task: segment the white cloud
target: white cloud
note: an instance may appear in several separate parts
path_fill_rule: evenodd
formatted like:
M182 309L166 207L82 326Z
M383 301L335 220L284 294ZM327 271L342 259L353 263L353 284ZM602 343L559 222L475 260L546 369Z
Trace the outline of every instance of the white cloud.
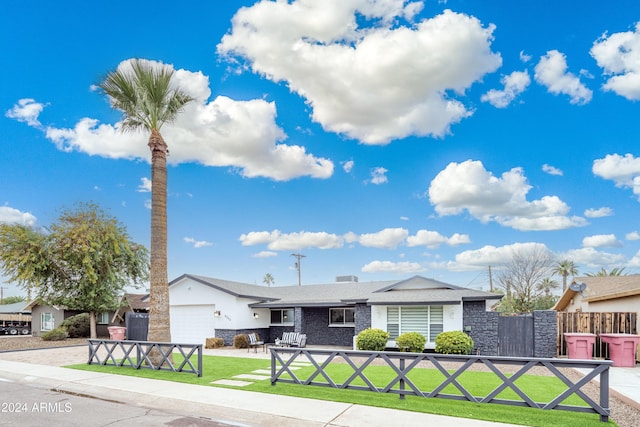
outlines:
M305 231L290 233L283 233L278 230L273 231L251 232L246 234L242 234L239 239L243 246L250 246L260 244L266 244L269 250L298 250L306 248L330 249L343 247L344 239L337 235L324 232L305 232Z
M388 170L382 167L375 167L371 172L371 179L368 181L373 184L378 185L383 184L388 182L388 178L387 178L386 174Z
M526 55L524 51L520 51L519 56L520 60L525 63L529 62L532 58L532 56L527 54Z
M608 180L614 181L616 187L625 188L631 188L640 201L640 158L636 158L631 154L627 153L624 157L617 154L606 155L604 159L595 159L592 168L594 174Z
M583 247L589 247L593 248L602 247L621 247L622 243L617 240L614 234L603 234L601 235L597 235L589 236L584 238L582 243Z
M322 125L325 130L345 135L367 144L385 144L393 140L415 135L441 137L448 133L451 125L473 114L452 95L462 93L485 75L495 71L502 63L500 55L491 51L494 25L484 26L476 18L448 10L439 15L408 26L402 24L401 19L411 19L422 4L393 0L334 0L316 1L301 0L288 2L261 1L250 7L241 8L233 18L231 31L225 35L216 50L233 65L246 60L246 67L274 82L285 82L292 91L305 98L312 111L312 119ZM369 21L366 28L357 26L360 19Z
M465 251L460 253L455 256L455 261L445 264L446 268L451 271L474 271L487 269L490 266L499 269L511 261L514 253L518 253L523 254L529 252L549 252L548 248L542 243L530 242L524 243L517 243L500 247L487 245L479 249Z
M19 99L12 109L8 110L5 114L6 117L22 122L26 123L30 126L40 128L41 124L38 119L40 114L46 105L35 101L34 99L29 98Z
M452 162L433 179L428 190L430 201L440 216L461 214L465 210L471 215L483 222L494 221L502 225L520 230L555 230L587 225L583 217L568 217L569 207L556 196L545 196L538 200L528 201L525 197L531 188L526 179L521 168L515 168L496 177L484 168L482 162L468 160L461 163Z
M14 224L18 224L31 227L35 225L37 221L36 217L32 214L27 212L23 212L17 209L6 206L0 206L0 223Z
M585 217L590 218L598 218L612 216L614 213L613 209L609 207L601 207L597 209L591 208L587 209L584 213Z
M151 192L152 188L152 182L149 178L145 177L141 177L141 184L138 186L137 191L140 192Z
M170 155L167 160L172 164L195 162L208 166L231 167L245 177L265 177L280 181L284 181L303 176L327 179L333 174L333 164L330 160L316 157L306 152L305 146L283 144L286 136L276 122L276 105L260 99L236 101L224 96L218 96L212 101L208 101L211 94L208 78L201 73L178 69L174 73L175 82L196 100L188 105L175 121L163 127L162 134L170 149ZM44 129L46 136L62 151L77 151L109 158L146 159L150 157L147 142L148 135L141 133L120 133L121 122L114 125L101 123L97 119L83 118L72 128L57 128L49 125ZM42 110L31 106L30 113L24 112L21 117L28 117L31 122L37 122L37 113ZM119 68L127 69L129 63L129 59L120 63ZM23 111L25 107L20 108L20 102L12 111ZM151 64L161 64L152 60Z
M577 76L567 71L567 64L565 55L556 50L550 50L546 55L541 57L539 62L535 67L535 72L534 77L538 83L545 86L550 93L569 95L571 104L577 104L581 105L590 102L592 95L592 91L583 84Z
M451 246L457 246L457 245L470 243L470 239L468 235L465 235L456 233L449 238L435 231L425 230L419 230L416 235L407 237L407 246L411 247L416 246L425 246L431 249L436 249L442 244L447 244Z
M369 247L392 249L396 247L406 239L408 235L408 230L401 228L387 228L375 233L362 234L358 237L358 241L362 246Z
M362 267L361 271L369 273L390 272L400 274L405 274L416 273L421 272L427 270L418 263L410 262L375 261L372 261Z
M346 173L350 173L353 169L354 165L355 164L353 160L349 160L342 163L343 167L343 169Z
M257 258L268 258L277 256L277 252L269 251L262 251L252 255L252 257Z
M599 251L591 247L584 248L567 251L566 253L560 255L560 259L572 259L576 264L583 265L589 268L597 268L613 266L624 264L626 260L624 255L620 254L615 254Z
M542 170L546 173L550 174L551 175L561 176L563 175L563 171L553 166L546 164L545 163L542 167Z
M625 235L625 239L631 241L640 240L640 234L638 231L635 231L628 233Z
M604 75L610 76L602 87L606 91L611 91L630 100L640 100L640 22L635 25L635 31L631 31L616 33L609 36L605 33L594 43L590 53L600 67L603 68Z
M195 248L199 248L208 246L212 246L212 243L207 241L200 241L196 240L193 238L189 237L185 237L184 240L187 243L192 244Z
M526 90L530 83L530 77L528 71L515 71L501 79L501 83L505 86L503 90L491 89L481 97L481 101L488 102L496 108L506 108L518 95Z

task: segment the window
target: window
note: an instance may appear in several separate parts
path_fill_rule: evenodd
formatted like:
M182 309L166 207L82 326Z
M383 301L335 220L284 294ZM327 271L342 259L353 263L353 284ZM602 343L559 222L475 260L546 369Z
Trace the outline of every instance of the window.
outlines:
M41 330L44 331L49 331L54 329L54 318L53 313L49 312L44 312L42 313L41 314Z
M288 324L294 324L294 309L271 309L271 324L277 325Z
M96 319L97 324L109 324L109 313L108 313L104 312L106 313L101 313L97 314Z
M330 320L329 324L332 326L341 326L345 325L352 326L355 324L355 308L329 308L329 316Z
M394 339L403 333L408 332L418 332L425 336L428 342L434 342L437 335L443 331L443 306L409 306L391 307L387 307L387 330L390 334L390 338Z

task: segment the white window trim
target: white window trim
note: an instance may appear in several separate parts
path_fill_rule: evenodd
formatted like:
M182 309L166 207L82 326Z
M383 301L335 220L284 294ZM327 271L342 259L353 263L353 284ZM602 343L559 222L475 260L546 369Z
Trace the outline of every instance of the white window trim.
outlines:
M281 313L281 320L283 317L284 311L292 310L293 312L293 316L295 317L295 309L293 308L284 308L282 309L270 309L270 315L269 319L270 323L270 326L294 326L294 323L295 319L293 319L290 321L279 323L272 323L271 320L271 312L274 311L280 311Z
M355 307L332 307L334 308L329 308L328 317L329 315L329 322L328 326L331 327L355 327ZM340 323L332 323L331 316L331 311L333 310L352 310L354 313L354 322L345 322L347 321Z
M427 324L428 334L432 335L431 329L432 325L442 325L444 329L444 318L442 324L438 323L432 322L431 317L432 316L431 311L433 307L441 307L443 311L443 317L444 315L444 305L422 305L420 307L428 307L427 316ZM410 306L389 306L386 308L398 308L398 324L397 322L398 330L398 336L402 335L405 332L413 332L411 331L403 331L402 326L402 309ZM427 343L435 343L429 340L429 336L425 336L427 339ZM388 332L388 326L389 324L387 319L387 325L386 329ZM395 338L391 338L391 340L395 341Z
M51 312L42 312L41 315L41 331L50 331L54 329L55 329L55 318L53 313ZM49 321L45 320L45 316L49 317L50 319Z

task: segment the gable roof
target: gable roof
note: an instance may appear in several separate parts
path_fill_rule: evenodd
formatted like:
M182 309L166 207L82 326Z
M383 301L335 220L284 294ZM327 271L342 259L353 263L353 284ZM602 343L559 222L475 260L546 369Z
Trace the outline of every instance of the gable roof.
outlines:
M464 300L476 300L501 299L502 295L479 291L448 284L419 276L415 276L405 280L361 282L343 282L323 284L296 286L280 286L268 287L186 274L172 281L168 286L172 286L187 278L237 297L253 300L249 305L253 307L282 307L303 306L307 307L320 306L339 306L352 305L357 302L373 305L450 304L457 304Z
M640 295L640 275L630 275L626 276L618 276L578 277L573 280L577 283L584 283L588 286L582 292L582 300L586 302L591 302L608 300L622 298L635 295ZM560 311L565 309L573 298L581 292L572 290L568 287L556 304L552 309Z

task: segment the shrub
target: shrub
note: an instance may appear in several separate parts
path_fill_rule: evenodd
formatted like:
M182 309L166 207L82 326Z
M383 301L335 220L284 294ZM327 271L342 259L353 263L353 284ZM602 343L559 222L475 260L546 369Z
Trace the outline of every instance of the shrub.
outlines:
M224 345L224 340L221 338L206 338L205 347L207 349L223 347Z
M64 320L59 326L66 328L69 338L82 338L90 336L90 318L88 313L84 313L72 316Z
M462 331L449 331L447 332L443 332L437 335L435 341L436 345L435 350L437 353L448 354L471 354L474 344L472 338Z
M56 328L43 334L42 333L41 339L45 341L60 341L65 340L68 336L67 332L65 328L61 326L60 326Z
M367 328L359 333L356 339L356 345L357 349L361 350L378 351L383 351L385 348L390 335L389 333L380 329L371 328Z
M249 340L247 335L245 334L239 334L234 336L233 342L233 346L236 348L248 348L249 346Z
M425 336L417 332L406 332L397 337L395 341L400 351L408 351L412 352L421 353L424 351L426 340Z

